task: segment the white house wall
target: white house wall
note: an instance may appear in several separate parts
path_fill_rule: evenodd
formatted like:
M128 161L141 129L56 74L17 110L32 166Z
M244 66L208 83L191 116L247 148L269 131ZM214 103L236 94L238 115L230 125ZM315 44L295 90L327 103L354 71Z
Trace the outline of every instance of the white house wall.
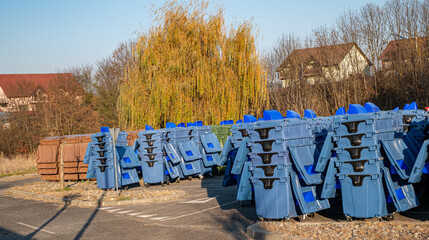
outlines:
M342 78L347 78L350 74L354 74L363 73L367 75L369 75L369 65L366 59L361 53L354 45L351 50L349 52L344 58L339 65L340 67L339 77Z
M6 102L8 98L7 97L2 88L0 86L0 102Z

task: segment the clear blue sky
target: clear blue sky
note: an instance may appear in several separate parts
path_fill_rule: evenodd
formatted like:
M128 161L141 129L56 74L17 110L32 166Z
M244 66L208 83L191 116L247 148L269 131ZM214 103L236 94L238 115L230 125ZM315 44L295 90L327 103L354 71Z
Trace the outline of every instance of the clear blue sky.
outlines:
M61 72L64 68L87 64L94 64L99 60L110 55L120 42L134 37L137 31L144 31L148 29L152 21L151 6L161 6L164 1L110 0L0 0L0 74L9 73L40 73ZM384 1L354 0L247 0L240 1L229 0L216 0L211 3L224 5L226 24L236 23L252 18L259 31L259 49L262 51L271 47L274 41L283 33L293 32L299 36L303 37L311 33L312 29L322 25L331 25L339 15L348 9L356 10L368 2L376 2L381 5Z

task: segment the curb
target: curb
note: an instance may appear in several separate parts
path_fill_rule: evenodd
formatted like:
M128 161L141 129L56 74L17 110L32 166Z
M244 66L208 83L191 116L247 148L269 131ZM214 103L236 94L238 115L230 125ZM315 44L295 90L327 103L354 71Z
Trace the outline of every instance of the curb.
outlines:
M28 174L16 175L8 176L0 178L0 183L16 181L27 179L41 177L36 173L32 173Z
M19 195L28 197L32 197L39 200L45 200L56 203L65 204L72 206L85 207L108 206L119 206L124 205L143 204L156 203L164 201L174 200L182 197L186 195L185 191L180 190L180 192L172 194L166 196L156 197L141 199L128 200L118 201L101 201L101 204L97 201L90 201L76 200L58 197L28 192L18 190L14 190L10 189L8 192L15 195L19 196Z
M292 240L303 239L301 238L289 235L277 233L270 232L260 229L260 223L256 223L251 225L247 227L247 234L252 238L260 240Z

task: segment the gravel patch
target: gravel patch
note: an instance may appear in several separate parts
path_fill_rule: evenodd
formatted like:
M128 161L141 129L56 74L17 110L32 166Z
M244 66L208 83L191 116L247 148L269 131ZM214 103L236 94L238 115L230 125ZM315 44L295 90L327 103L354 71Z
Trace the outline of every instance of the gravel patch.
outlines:
M384 239L396 239L400 240L409 239L429 239L429 222L418 222L384 221L380 222L376 221L354 222L340 222L318 223L302 223L291 221L289 222L260 222L259 228L265 231L293 236L305 239L319 239L323 240L340 239L366 239L370 240L375 239L379 240Z
M85 181L69 183L65 183L65 188L61 189L59 182L52 182L44 181L20 186L12 187L11 190L21 191L36 194L61 198L84 201L98 201L99 199L103 199L103 201L120 201L144 199L160 197L178 194L181 191L163 189L163 190L151 190L138 187L128 190L121 190L119 196L115 191L98 189L96 181Z

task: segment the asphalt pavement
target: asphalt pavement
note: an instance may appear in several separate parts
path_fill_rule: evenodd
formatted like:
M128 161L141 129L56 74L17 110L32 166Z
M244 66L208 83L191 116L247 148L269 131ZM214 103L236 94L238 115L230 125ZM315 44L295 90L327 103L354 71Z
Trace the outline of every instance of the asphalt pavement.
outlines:
M16 198L7 194L7 189L13 186L39 181L39 178L34 178L4 182L0 182L0 239L206 239L248 239L246 228L257 221L256 211L254 206L248 204L243 208L235 199L238 186L222 187L222 175L211 178L187 180L164 186L168 189L178 189L186 191L186 196L177 200L148 204L84 208L59 204ZM429 217L429 193L420 199L420 206L407 212L396 215L395 220L400 221L427 221ZM307 218L308 222L340 222L346 220L341 209L341 204L337 204L329 210L316 213L314 218ZM163 188L158 185L149 188L158 189ZM138 190L139 186L131 190Z
M168 189L181 189L187 193L186 197L177 200L144 205L132 205L113 207L102 207L84 208L69 206L65 203L61 205L31 200L15 198L7 194L7 188L15 185L38 181L37 178L0 183L0 239L136 239L248 239L245 228L257 221L255 207L241 207L239 202L235 201L237 186L221 187L222 176L212 178L186 180L164 187ZM163 188L160 186L151 186L150 188Z

